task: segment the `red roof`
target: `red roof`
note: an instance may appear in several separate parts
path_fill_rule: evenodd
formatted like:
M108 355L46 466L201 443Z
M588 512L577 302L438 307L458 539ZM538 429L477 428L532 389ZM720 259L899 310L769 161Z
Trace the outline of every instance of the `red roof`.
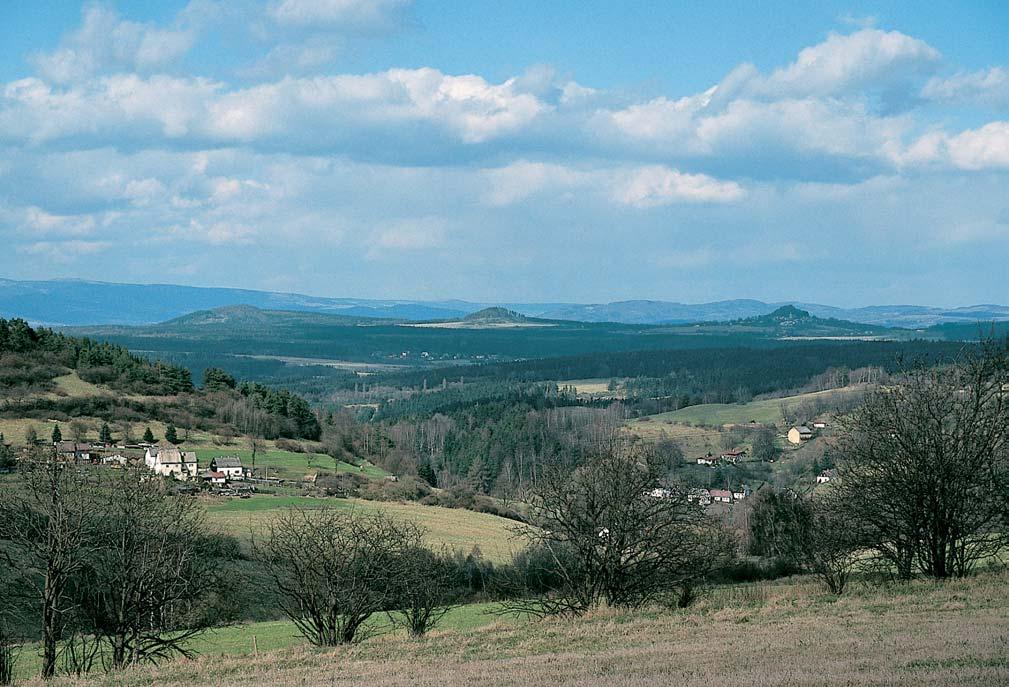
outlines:
M226 473L218 471L214 472L209 471L203 474L205 478L214 479L226 479Z
M727 498L731 498L732 494L730 490L714 489L710 490L711 498L720 498L718 497Z

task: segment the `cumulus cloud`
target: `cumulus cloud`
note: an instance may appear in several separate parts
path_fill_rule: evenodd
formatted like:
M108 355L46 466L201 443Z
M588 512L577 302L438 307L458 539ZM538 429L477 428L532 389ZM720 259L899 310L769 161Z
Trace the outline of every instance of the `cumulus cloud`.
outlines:
M782 97L825 96L865 89L876 89L933 72L941 59L941 53L923 41L899 32L867 28L847 35L832 33L824 42L802 49L794 62L763 77L744 66L748 78L740 79L729 76L725 83L730 94L737 90L749 96Z
M53 53L37 53L33 59L40 72L45 78L58 83L71 83L106 70L124 70L144 72L165 66L188 52L195 40L195 30L191 27L162 28L155 25L124 20L111 8L98 4L85 6L80 27L63 38L60 45Z
M485 201L494 206L506 206L537 196L567 197L572 192L595 196L615 205L626 205L642 208L654 207L676 203L725 203L738 201L745 196L744 188L736 182L719 180L707 175L686 173L661 165L594 167L576 168L558 164L527 161L523 160L504 167L488 170L484 174L488 187L484 195Z
M26 255L59 263L72 263L95 254L109 250L113 244L107 241L67 240L69 241L40 241L22 245L18 247L18 251Z
M965 131L946 139L945 146L952 163L959 168L973 170L997 168L1009 169L1009 122L998 121L987 124L978 129Z
M702 174L688 174L662 166L648 166L628 174L626 179L622 180L614 191L614 197L618 202L641 208L653 207L678 202L732 202L741 199L744 194L742 187L734 182L723 182Z
M369 28L386 28L402 19L403 12L412 5L412 0L278 0L269 6L268 12L275 21L283 25L304 27L309 26L328 26Z
M986 70L971 72L961 72L949 77L934 77L927 82L922 91L922 96L926 99L947 104L957 104L976 105L1000 109L1009 108L1009 69L1001 67L993 67Z
M444 244L447 234L447 223L444 218L434 216L428 217L402 219L390 223L376 232L373 242L368 251L368 257L373 259L385 257L392 252L408 252L432 249Z
M285 79L248 88L227 90L222 83L200 78L179 78L160 75L146 78L133 74L104 77L73 86L55 87L33 77L7 84L0 102L0 139L23 139L34 143L91 136L121 140L155 134L172 139L188 137L197 142L288 143L322 145L352 141L356 132L396 129L417 135L424 130L410 129L417 124L466 144L481 143L518 131L552 108L533 95L518 91L512 79L495 85L476 75L447 75L433 68L391 70L374 74Z

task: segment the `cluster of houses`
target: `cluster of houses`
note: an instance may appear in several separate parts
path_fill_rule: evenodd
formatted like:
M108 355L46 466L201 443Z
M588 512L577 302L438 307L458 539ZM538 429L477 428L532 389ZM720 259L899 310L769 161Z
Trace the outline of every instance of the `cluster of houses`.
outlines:
M825 429L826 425L825 421L815 421L809 424L813 426L805 425L798 425L790 428L786 436L788 441L792 444L799 445L813 438L815 430Z
M707 506L713 503L725 503L729 504L743 500L749 497L751 493L750 486L744 485L736 489L718 489L692 488L687 491L687 501L703 506ZM655 488L648 494L655 498L673 498L678 494L672 490L664 488Z
M208 469L200 471L195 452L183 450L173 446L138 445L134 446L110 446L72 441L60 441L54 443L57 459L68 462L81 462L120 468L138 461L137 453L131 451L144 450L143 463L154 474L183 481L202 481L218 489L225 488L229 483L242 481L251 476L237 456L220 456L212 459Z
M186 451L173 447L160 447L154 446L145 449L144 464L154 473L161 476L170 477L184 481L200 479L216 487L222 487L233 481L242 481L248 476L238 456L223 456L212 458L209 469L200 473L196 453L192 451Z
M723 463L734 464L746 456L746 450L741 448L736 448L727 450L718 455L708 454L704 456L697 458L697 464L713 467Z

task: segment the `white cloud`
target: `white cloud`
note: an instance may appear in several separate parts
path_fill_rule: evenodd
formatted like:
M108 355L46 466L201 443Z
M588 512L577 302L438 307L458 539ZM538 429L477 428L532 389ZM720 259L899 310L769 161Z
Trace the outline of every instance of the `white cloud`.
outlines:
M513 79L494 85L475 75L452 76L429 68L411 70L399 69L368 75L343 75L297 79L292 78L228 92L222 84L202 78L186 79L163 76L114 75L63 88L55 88L35 77L6 84L0 103L0 138L19 138L37 143L53 140L94 136L116 141L156 134L172 139L187 137L219 142L296 141L317 145L352 140L363 131L406 129L417 123L465 144L483 143L521 130L552 108L532 95L516 90Z
M654 207L677 202L708 202L721 203L738 201L745 195L741 186L734 182L724 182L702 174L688 174L662 166L647 166L628 174L626 179L619 182L614 190L613 197L617 202L641 208Z
M484 174L488 188L484 195L485 202L493 206L504 206L527 200L534 196L568 197L575 192L585 195L593 195L612 204L645 208L680 203L705 202L718 203L735 202L746 196L743 188L736 182L718 180L708 175L686 173L662 165L585 167L577 168L556 164L522 160L500 168L488 170Z
M272 3L268 11L271 17L280 24L291 26L330 26L370 28L384 28L400 20L403 11L412 5L412 0L278 0Z
M934 77L927 82L922 91L922 96L927 99L948 104L972 104L996 108L1009 108L1009 68L993 67L986 70L971 72L962 72L946 78Z
M191 28L164 28L123 19L112 9L99 4L93 4L85 7L80 28L64 37L59 48L53 52L36 54L33 59L40 72L49 80L59 83L71 83L107 69L144 71L164 66L188 52L195 40L195 31Z
M113 244L105 241L68 240L70 241L45 241L35 242L18 246L18 251L24 254L58 263L73 263L85 257L109 250Z
M533 195L546 192L561 192L591 183L591 174L558 164L518 160L506 166L489 170L485 173L488 189L484 195L485 202L493 206L505 206L524 200Z
M389 251L400 252L425 250L438 247L445 243L447 232L447 223L442 217L423 217L399 220L391 223L377 232L373 244L369 249L368 258L382 258Z
M788 96L833 95L854 89L872 88L923 75L933 71L941 59L941 54L923 41L896 31L888 32L873 28L867 28L847 35L833 33L822 43L801 50L796 60L788 66L776 70L766 78L756 77L745 84L743 90L750 94L777 97Z
M50 213L36 206L25 208L22 214L21 225L26 232L35 235L46 235L79 236L91 234L94 230L96 225L95 219L88 215L59 215Z
M1009 122L998 121L989 123L975 130L968 130L947 139L945 145L949 158L954 165L962 169L974 170L998 168L1009 169Z

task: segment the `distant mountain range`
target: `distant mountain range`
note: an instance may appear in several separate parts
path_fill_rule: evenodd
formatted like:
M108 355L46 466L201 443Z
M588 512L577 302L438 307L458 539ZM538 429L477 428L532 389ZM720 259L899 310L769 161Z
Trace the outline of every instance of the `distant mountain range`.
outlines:
M604 304L528 303L482 303L457 300L436 301L327 298L295 294L238 289L165 285L120 284L75 280L17 281L0 279L0 317L22 317L32 322L53 325L92 325L103 324L140 325L167 321L193 312L237 305L250 305L260 309L326 313L354 318L376 318L412 321L460 319L489 307L501 307L522 315L544 319L635 324L683 324L701 322L721 322L763 316L785 305L793 305L818 317L886 327L921 328L944 323L968 323L1009 320L1009 307L1001 305L977 305L952 309L912 305L871 306L849 309L797 301L788 303L741 299L695 304L650 300L632 300Z

